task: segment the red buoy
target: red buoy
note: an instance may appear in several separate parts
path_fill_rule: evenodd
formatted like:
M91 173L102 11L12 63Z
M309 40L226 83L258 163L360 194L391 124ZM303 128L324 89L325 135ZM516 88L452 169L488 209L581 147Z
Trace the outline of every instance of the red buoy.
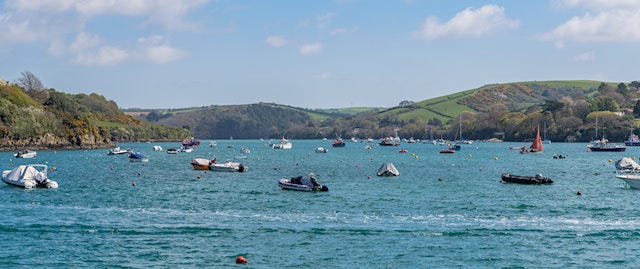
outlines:
M247 259L240 255L236 258L236 263L239 264L246 264L248 262Z

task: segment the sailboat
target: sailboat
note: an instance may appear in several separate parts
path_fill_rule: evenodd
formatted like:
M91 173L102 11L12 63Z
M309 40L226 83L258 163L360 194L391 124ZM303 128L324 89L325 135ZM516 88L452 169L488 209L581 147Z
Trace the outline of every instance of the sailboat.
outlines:
M472 144L473 142L472 140L468 140L463 138L462 135L462 119L461 114L460 112L459 127L459 140L454 141L458 144Z
M599 152L621 152L626 150L626 146L624 145L619 145L608 141L604 136L604 129L602 132L602 138L599 140L595 140L590 142L587 146L587 147L590 151ZM597 137L597 122L598 118L596 116L596 139Z
M521 149L521 153L539 153L543 152L543 145L542 140L540 134L540 129L538 125L536 137L528 150L524 145Z

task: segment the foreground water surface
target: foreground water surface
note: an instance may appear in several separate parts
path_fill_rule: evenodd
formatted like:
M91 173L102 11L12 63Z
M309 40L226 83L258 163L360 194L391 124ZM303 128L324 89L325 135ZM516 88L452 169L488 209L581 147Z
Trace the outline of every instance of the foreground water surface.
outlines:
M626 188L624 183L614 177L613 161L625 157L637 157L639 148L631 146L623 153L587 153L584 143L547 143L543 154L524 155L508 148L523 146L516 143L474 143L453 154L438 154L442 147L429 144L403 144L398 147L378 147L364 150L365 143L350 142L343 148L331 148L331 141L294 141L292 150L275 150L265 146L269 141L247 140L218 141L218 147L208 147L206 141L192 153L168 154L164 151L154 152L151 146L178 147L177 143L132 143L119 145L140 151L151 159L147 164L131 163L125 155L108 156L106 150L39 151L36 159L16 159L8 152L0 153L3 170L27 163L45 163L57 169L48 176L59 182L59 189L27 190L0 184L0 209L0 268L52 268L94 267L105 268L147 268L152 267L191 268L235 266L235 256L244 255L250 268L319 268L519 267L635 267L640 259L636 254L640 244L640 191ZM227 173L196 171L188 164L193 157L228 159L240 154L241 146L252 150L243 161L250 167L247 173ZM329 186L330 192L312 193L280 190L276 185L279 178L304 175L314 172L321 183ZM535 186L500 183L500 174L505 172L528 175L541 173L554 179L554 184ZM379 178L374 174L383 162L393 162L402 175L394 178ZM326 154L314 153L317 146L330 148ZM566 154L567 159L553 159L553 154ZM399 153L398 149L407 149L409 153Z

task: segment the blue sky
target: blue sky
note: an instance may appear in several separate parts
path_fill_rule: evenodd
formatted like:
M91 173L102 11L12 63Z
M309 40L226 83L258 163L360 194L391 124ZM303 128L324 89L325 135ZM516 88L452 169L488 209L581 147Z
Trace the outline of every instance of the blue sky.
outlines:
M636 64L640 59L640 0L466 1L410 0L251 1L201 0L180 1L176 0L0 0L0 78L14 82L23 71L30 71L38 76L47 87L70 93L98 93L117 102L121 108L174 108L198 106L270 102L310 108L326 108L364 106L391 107L403 100L419 101L489 84L519 81L588 79L627 83L640 78Z

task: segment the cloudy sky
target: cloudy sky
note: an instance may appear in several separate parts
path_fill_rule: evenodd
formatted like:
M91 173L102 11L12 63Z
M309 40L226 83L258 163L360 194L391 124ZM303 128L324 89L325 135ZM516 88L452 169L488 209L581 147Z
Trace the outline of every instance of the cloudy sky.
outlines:
M70 93L98 93L117 102L121 108L176 108L197 106L270 102L310 108L327 108L361 106L391 107L403 100L419 101L489 84L519 81L584 79L623 82L640 80L640 18L640 0L461 1L439 0L329 0L325 1L265 0L6 0L0 2L0 77L14 82L23 71L30 71L38 76L47 87Z

